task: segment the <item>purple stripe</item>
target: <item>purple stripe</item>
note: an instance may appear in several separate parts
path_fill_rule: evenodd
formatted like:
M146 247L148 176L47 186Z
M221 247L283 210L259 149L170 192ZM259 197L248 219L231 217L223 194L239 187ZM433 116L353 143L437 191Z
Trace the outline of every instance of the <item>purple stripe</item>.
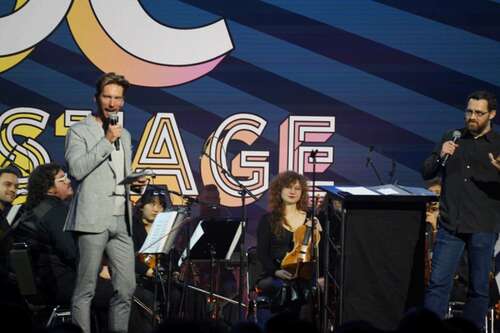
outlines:
M500 9L500 5L487 0L464 1L448 0L442 0L438 1L432 0L407 1L391 0L376 0L376 2L418 15L436 21L488 38L500 41L500 31L499 27Z
M329 58L359 69L457 108L462 110L464 103L464 96L477 89L495 91L499 89L494 85L436 64L351 33L259 1L248 1L240 2L239 6L234 6L232 1L218 0L206 1L182 0L187 3L250 27L256 30L297 45Z

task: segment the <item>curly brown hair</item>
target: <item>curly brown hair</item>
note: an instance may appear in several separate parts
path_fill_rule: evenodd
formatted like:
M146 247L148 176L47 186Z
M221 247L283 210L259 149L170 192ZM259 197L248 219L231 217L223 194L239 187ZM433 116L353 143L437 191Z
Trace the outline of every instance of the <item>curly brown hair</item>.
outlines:
M277 236L281 236L283 230L282 225L289 225L284 216L285 212L285 205L281 197L281 193L283 189L299 182L302 192L299 200L296 205L298 210L307 211L308 205L308 188L307 181L305 177L293 171L287 171L282 173L281 173L271 182L269 200L269 208L271 212L271 231Z
M32 171L29 177L27 187L28 193L26 201L26 208L31 209L35 208L38 204L46 198L48 190L55 184L55 177L59 171L64 169L60 165L53 163L49 163L47 164L39 165Z

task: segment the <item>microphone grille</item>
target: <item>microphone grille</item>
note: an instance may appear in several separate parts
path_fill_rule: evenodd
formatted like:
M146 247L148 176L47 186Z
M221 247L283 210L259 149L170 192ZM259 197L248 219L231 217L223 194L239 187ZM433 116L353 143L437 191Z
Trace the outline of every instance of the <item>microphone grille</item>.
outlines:
M116 125L118 123L119 119L119 117L117 112L110 112L109 116L109 120L112 125Z
M452 135L453 137L453 139L459 139L461 136L461 132L457 130L455 130Z

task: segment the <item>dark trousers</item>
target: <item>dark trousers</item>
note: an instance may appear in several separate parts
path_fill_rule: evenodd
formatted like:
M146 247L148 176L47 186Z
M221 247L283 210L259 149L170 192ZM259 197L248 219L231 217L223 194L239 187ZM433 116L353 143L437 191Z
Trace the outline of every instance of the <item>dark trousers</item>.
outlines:
M432 270L430 282L425 294L424 307L436 313L440 318L444 318L447 311L450 293L453 283L453 277L455 273L459 262L465 247L468 251L469 273L469 283L466 303L464 307L463 317L473 322L477 327L482 328L484 325L484 319L488 309L489 303L489 274L491 270L492 257L495 242L497 238L497 233L475 233L467 234L453 233L443 228L440 228L437 235L432 258Z

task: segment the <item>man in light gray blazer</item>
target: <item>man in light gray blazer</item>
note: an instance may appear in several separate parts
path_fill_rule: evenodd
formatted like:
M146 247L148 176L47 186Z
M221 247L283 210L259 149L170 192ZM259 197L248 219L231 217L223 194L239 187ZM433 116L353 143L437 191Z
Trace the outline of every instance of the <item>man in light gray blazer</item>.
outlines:
M114 294L110 302L109 327L110 332L127 332L132 296L135 290L134 251L131 235L131 206L129 198L129 187L117 184L131 172L131 138L129 132L113 121L124 104L124 96L129 84L123 76L112 73L106 73L96 83L95 101L97 106L97 112L71 127L66 135L65 156L70 174L77 182L77 189L71 204L64 229L75 233L78 242L79 254L77 281L72 300L72 312L73 322L81 327L85 333L90 333L90 305L95 292L96 283L104 252L108 258ZM141 186L145 184L145 179L140 179L132 185Z

